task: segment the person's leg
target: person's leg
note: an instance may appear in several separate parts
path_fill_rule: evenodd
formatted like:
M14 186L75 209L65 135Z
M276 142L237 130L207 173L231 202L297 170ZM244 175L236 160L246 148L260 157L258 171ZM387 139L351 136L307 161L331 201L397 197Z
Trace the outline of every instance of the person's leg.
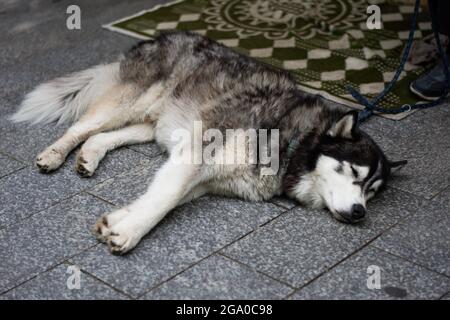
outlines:
M441 60L434 68L422 75L410 84L410 90L415 94L424 99L432 101L437 99L443 95L448 85L446 77L446 71ZM440 34L450 36L450 19L448 19L448 15L450 12L450 1L440 0L429 0L429 6L430 16L434 17L435 26ZM447 46L446 51L447 57L450 58L450 46Z
M435 19L435 25L439 33L449 36L450 34L450 22L449 18L450 8L450 1L446 0L429 0L429 6L430 16L433 16Z

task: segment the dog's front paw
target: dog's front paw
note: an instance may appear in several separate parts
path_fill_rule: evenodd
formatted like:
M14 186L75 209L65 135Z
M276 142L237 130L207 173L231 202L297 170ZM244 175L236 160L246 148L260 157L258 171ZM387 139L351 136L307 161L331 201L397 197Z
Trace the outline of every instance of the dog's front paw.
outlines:
M143 236L142 227L137 215L133 215L128 208L123 208L109 214L102 216L94 226L93 231L99 241L106 243L109 246L111 253L119 255L126 253L135 247Z
M57 150L52 148L48 148L45 150L37 156L36 161L36 165L39 169L41 172L46 173L50 172L60 167L66 158Z
M110 213L104 215L98 219L94 226L92 230L95 235L99 241L106 243L109 236L113 233L112 228L127 216L129 212L127 208L123 208Z
M107 215L105 215L100 218L97 221L92 229L93 234L94 233L98 240L105 243L107 241L107 237L111 234L110 225L108 222Z
M134 234L129 234L125 231L118 231L118 233L112 233L108 236L107 243L111 253L116 255L120 255L124 254L132 249L136 246L140 239L141 238L136 238Z

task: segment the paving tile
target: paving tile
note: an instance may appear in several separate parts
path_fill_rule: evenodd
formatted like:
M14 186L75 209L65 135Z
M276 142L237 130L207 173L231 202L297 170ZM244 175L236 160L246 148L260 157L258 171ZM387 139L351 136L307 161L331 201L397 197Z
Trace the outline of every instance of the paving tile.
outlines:
M127 147L137 152L139 152L149 157L150 158L154 158L162 154L163 154L163 150L154 142L151 142L142 144L131 145Z
M102 300L106 299L110 300L123 299L127 299L126 295L122 294L87 274L82 272L79 273L79 287L72 287L75 283L73 279L76 275L74 269L68 269L75 267L79 269L77 266L64 263L54 268L47 272L40 274L29 281L9 291L0 297L0 299L15 300Z
M20 169L26 166L22 163L7 156L0 153L0 178L4 176Z
M6 118L9 114L0 116L0 135L3 139L0 139L0 150L18 159L29 163L33 163L37 155L61 136L69 126L67 125L57 126L53 124L38 126L31 126L23 123L19 124L13 123Z
M450 224L449 207L443 206L438 203L432 202L417 211L413 216L397 225L373 242L373 245L384 250L407 259L432 270L450 276Z
M418 112L401 121L394 121L377 118L370 119L362 125L362 129L371 135L384 151L389 159L394 160L408 159L408 164L394 173L394 177L388 184L430 199L450 184L448 172L450 171L450 138L450 116L444 116L439 112L432 112L428 110Z
M387 187L386 189L378 193L374 198L369 201L367 208L369 219L362 225L367 228L378 231L383 231L410 215L415 213L418 209L425 205L429 201L422 198L401 190L395 188Z
M297 287L303 285L346 257L407 215L417 210L421 203L419 199L398 190L388 189L369 205L369 211L367 220L361 224L355 225L343 224L337 221L325 210L315 210L299 207L293 209L244 238L226 248L224 254L240 261L268 275Z
M254 271L238 263L220 255L214 255L204 260L148 293L142 298L147 299L197 299L201 300L210 299L221 299L225 300L240 299L280 299L288 295L292 289L268 277Z
M400 170L395 172L392 179L387 183L390 185L423 197L427 199L431 199L450 183L448 173L449 172L448 161L450 154L440 152L439 150L435 150L425 157L419 158L410 158L407 165Z
M447 101L435 107L427 109L420 111L424 116L435 121L435 122L448 121L448 118L446 121L445 117L449 117L450 115L450 102L448 101Z
M409 262L378 249L368 246L331 270L302 289L290 298L295 299L366 299L370 300L375 299L438 299L450 289L450 279ZM374 266L379 268L380 280L380 289L373 288L369 289L367 283L371 283L369 277L375 272L369 269L369 266Z
M2 118L6 117L11 113L12 113L15 108L15 106L17 106L19 102L19 98L16 96L11 96L4 94L0 94L0 118Z
M300 204L294 200L290 199L285 196L277 196L270 200L273 203L287 209L291 209Z
M35 215L23 222L0 231L0 288L0 293L12 288L76 254L96 244L96 240L90 231L98 216L111 209L111 206L100 200L89 195L79 195Z
M124 256L115 256L109 253L105 245L98 246L74 258L73 261L79 265L85 270L122 291L137 297L156 285L187 268L192 264L207 256L243 236L255 228L280 214L283 210L275 205L268 203L254 203L215 197L204 197L184 205L170 213L161 223L150 232L132 252ZM116 275L120 273L120 278Z
M377 116L372 117L360 125L364 131L371 131L375 130L382 131L387 134L388 133L396 135L396 138L403 139L412 138L408 140L414 140L414 138L419 137L426 138L426 133L430 133L434 129L446 131L445 124L449 124L450 118L441 115L450 115L450 103L445 103L438 107L424 110L420 110L399 121L391 120Z
M0 226L9 225L44 209L64 199L111 177L119 173L149 162L146 157L136 152L123 147L122 149L111 152L100 165L96 173L90 178L80 178L74 170L74 161L75 155L72 154L62 168L51 174L45 174L39 173L35 167L29 167L7 176L0 179L0 202L2 205L0 208Z
M117 205L125 205L129 203L147 190L151 182L154 175L164 162L165 158L163 156L159 156L140 166L139 166L131 170L118 175L113 178L100 183L91 189L89 193L102 198Z

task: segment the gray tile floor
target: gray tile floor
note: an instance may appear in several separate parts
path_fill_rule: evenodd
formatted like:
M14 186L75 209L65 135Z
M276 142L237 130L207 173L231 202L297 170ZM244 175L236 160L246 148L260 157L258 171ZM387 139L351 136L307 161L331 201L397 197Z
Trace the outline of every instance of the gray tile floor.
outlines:
M397 172L387 189L369 205L370 217L363 225L351 226L338 223L325 211L307 210L286 199L278 198L268 203L249 203L238 200L209 197L197 200L176 210L151 232L131 254L120 257L109 254L104 246L97 243L89 231L98 216L135 198L163 161L164 154L153 144L124 148L110 153L93 178L81 179L73 171L73 154L61 169L49 176L38 173L32 163L36 154L59 135L66 128L50 126L30 128L10 123L7 119L25 93L42 81L115 58L120 52L134 43L134 39L101 29L99 25L147 8L161 1L141 0L130 3L118 0L78 1L82 11L82 31L70 31L65 28L65 10L72 1L6 1L1 9L0 58L0 231L0 299L167 299L176 298L335 299L448 299L450 287L450 190L449 186L450 158L450 103L434 109L417 112L400 122L374 117L362 127L375 138L392 159L409 159L409 165ZM368 269L372 265L379 266L381 289L367 289ZM74 268L81 270L79 289L69 286Z

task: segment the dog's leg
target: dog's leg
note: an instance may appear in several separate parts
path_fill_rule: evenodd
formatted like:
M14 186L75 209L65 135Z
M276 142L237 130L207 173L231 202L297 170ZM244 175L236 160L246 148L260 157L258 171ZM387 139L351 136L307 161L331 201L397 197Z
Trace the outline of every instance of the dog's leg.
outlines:
M209 189L207 185L205 184L199 184L190 191L184 198L179 201L178 206L180 206L183 204L193 201L193 200L203 196L204 195L208 193Z
M94 232L96 232L99 239L108 243L112 253L117 254L122 254L134 248L144 235L146 235L168 212L179 204L199 183L202 179L200 166L196 165L177 162L173 159L178 157L178 152L173 152L169 159L157 173L147 192L142 196L130 205L117 211L100 218L94 228Z
M127 217L130 213L129 209L126 207L119 210L117 210L109 214L102 216L97 222L94 227L94 232L99 240L103 242L107 242L107 238L111 233L111 229L116 225ZM177 206L190 202L208 193L209 189L206 184L200 184L195 187L181 200L178 202Z
M77 156L76 166L76 170L80 175L85 177L92 176L99 163L108 151L112 150L121 146L146 142L153 140L154 134L154 125L146 123L144 124L137 124L114 131L96 134L90 137L82 146Z
M116 93L110 93L101 99L94 105L89 110L86 114L81 117L79 121L69 128L63 136L37 156L36 163L41 172L49 172L56 169L61 166L69 152L73 150L78 144L84 141L91 135L104 131L117 128L122 126L129 120L123 116L124 112L120 107L121 96Z

